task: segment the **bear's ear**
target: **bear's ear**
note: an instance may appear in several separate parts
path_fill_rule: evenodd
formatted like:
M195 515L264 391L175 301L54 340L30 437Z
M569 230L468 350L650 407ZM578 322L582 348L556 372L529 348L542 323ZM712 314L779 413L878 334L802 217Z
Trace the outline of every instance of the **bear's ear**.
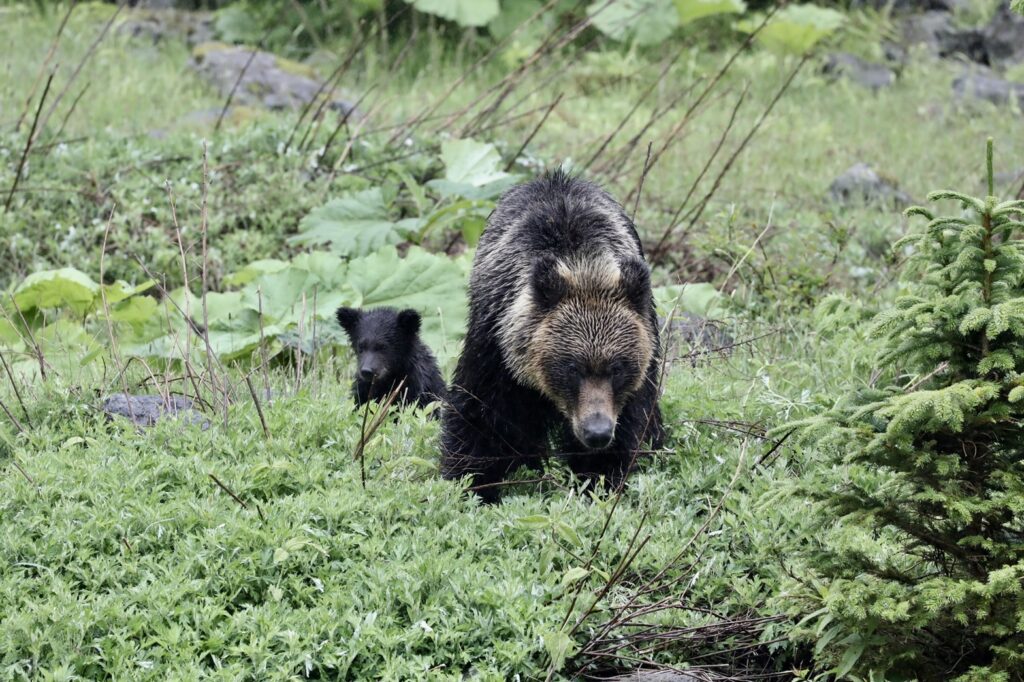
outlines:
M421 324L421 318L419 313L412 309L406 309L399 312L397 319L399 329L408 337L413 337L419 332Z
M531 277L531 284L533 291L534 299L542 310L549 310L555 307L568 293L568 284L559 272L557 258L550 254L544 254L534 261Z
M650 271L648 266L643 260L636 258L629 258L620 263L620 281L623 293L630 305L638 312L645 312L651 303L651 290Z
M360 310L346 307L337 308L336 317L340 325L351 338L356 332L357 327L362 314Z

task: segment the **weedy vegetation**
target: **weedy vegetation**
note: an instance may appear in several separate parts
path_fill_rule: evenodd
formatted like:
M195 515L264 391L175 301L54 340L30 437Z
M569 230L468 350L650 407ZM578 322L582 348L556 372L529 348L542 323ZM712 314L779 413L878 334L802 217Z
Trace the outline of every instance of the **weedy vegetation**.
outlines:
M962 66L913 49L893 86L873 92L819 72L824 50L840 49L875 59L899 27L890 11L819 5L710 0L249 2L163 13L102 3L0 4L0 40L7 46L0 85L0 614L0 675L5 679L596 679L638 670L686 671L696 680L1021 680L1022 658L1022 489L1020 415L1024 328L1021 244L1024 141L1018 107L954 102L948 86ZM414 308L423 316L422 336L449 377L465 331L465 287L475 245L502 190L558 165L601 183L634 215L648 256L667 347L661 390L669 441L664 450L641 452L628 489L604 493L581 484L560 461L504 482L503 504L483 507L462 483L439 480L436 409L351 403L352 352L333 315L338 306ZM252 102L243 69L227 93L216 90L187 64L230 43L275 52L282 71L317 78L309 104L275 111ZM908 197L928 197L940 207L902 213L888 200L841 203L827 192L834 178L857 161L870 161ZM105 398L122 393L187 398L193 407L146 428L103 412ZM977 158L989 135L999 142L983 173ZM328 106L341 96L355 111Z

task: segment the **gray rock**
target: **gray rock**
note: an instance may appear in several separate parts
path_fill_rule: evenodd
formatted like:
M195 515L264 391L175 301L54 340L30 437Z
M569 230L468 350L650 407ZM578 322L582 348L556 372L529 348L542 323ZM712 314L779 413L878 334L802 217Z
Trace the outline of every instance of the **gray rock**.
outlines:
M133 395L120 393L108 396L102 400L101 409L111 419L116 416L125 417L137 425L146 427L151 426L166 417L178 417L190 424L198 425L205 431L210 425L209 420L194 410L194 403L189 399L182 396L171 395L166 401L163 396L145 395Z
M951 12L967 4L968 0L853 0L850 4L851 8L857 8L866 7L877 10L890 9L895 13L907 13L927 11L934 11Z
M724 351L735 342L725 330L721 323L687 312L675 313L668 325L665 318L658 318L659 327L665 329L665 344L669 351L670 356L677 357L688 354L694 350L714 351L719 350Z
M994 67L1006 67L1024 62L1024 16L1011 10L1006 1L1000 5L992 19L982 30L987 56L987 63Z
M965 73L955 79L952 85L954 93L957 99L962 101L966 99L978 99L987 101L997 105L1005 105L1015 100L1019 107L1024 111L1024 83L1019 83L1008 81L987 70L979 68Z
M896 187L894 183L882 178L878 173L867 164L860 162L853 165L833 181L829 188L829 197L834 201L845 205L859 203L881 203L888 204L898 207L904 207L912 203L911 197Z
M993 180L996 187L1007 187L1015 192L1024 182L1024 167L1020 167L1015 170L1006 172L998 172L994 173ZM981 182L985 182L984 177Z
M321 82L303 72L303 65L285 61L268 52L257 50L254 56L252 48L225 45L220 43L206 43L197 47L194 51L190 66L217 88L222 97L227 97L237 82L238 86L234 93L233 102L238 104L263 106L272 109L297 108L311 101L320 90ZM337 96L329 103L332 109L349 114L354 108L347 98Z
M980 63L988 63L988 54L985 44L985 37L982 29L962 29L955 26L951 13L939 11L931 11L909 16L902 22L902 34L906 45L923 44L934 55L943 58L961 55L972 61Z
M845 77L865 87L876 90L892 85L897 77L893 70L883 65L869 62L849 53L833 53L828 56L822 68L822 72L828 75Z
M117 27L117 33L139 39L156 43L166 40L182 40L192 46L212 40L215 34L214 20L211 14L204 12L191 12L168 9L154 9L150 10L137 10L128 15Z

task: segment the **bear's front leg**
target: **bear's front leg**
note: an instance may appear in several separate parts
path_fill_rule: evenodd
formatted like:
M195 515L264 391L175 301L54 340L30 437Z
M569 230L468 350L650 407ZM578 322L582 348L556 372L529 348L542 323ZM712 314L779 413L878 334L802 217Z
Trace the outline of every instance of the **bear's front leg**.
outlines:
M500 496L500 482L521 465L537 461L545 453L547 420L532 406L536 401L512 383L510 377L507 382L471 389L464 386L452 386L443 410L441 442L442 457L441 472L445 479L453 479L472 474L474 491L486 502L495 502Z

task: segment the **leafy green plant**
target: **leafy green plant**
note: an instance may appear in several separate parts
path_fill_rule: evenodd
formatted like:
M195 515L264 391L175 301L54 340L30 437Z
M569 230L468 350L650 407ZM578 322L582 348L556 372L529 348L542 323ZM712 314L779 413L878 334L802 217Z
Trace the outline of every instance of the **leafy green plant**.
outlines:
M1024 439L1019 426L1024 413L1024 224L1019 219L1024 201L998 201L993 192L991 139L988 148L988 196L979 199L956 191L932 192L930 201L957 201L964 210L961 215L939 216L920 206L906 212L927 219L925 230L907 236L900 245L913 249L906 267L906 290L892 309L877 316L871 327L881 347L878 359L880 378L837 398L833 409L785 428L799 428L804 442L835 454L845 476L839 483L823 474L810 477L809 492L822 503L823 519L840 519L816 565L826 581L820 593L824 606L818 651L836 664L836 674L887 674L899 679L1017 680L1024 661Z
M497 0L404 0L419 11L452 21L463 27L475 27L484 26L499 14L500 8Z
M597 0L588 6L587 11L597 29L614 40L646 45L658 44L669 38L677 28L702 18L720 14L741 13L746 9L743 0L622 0L612 3L602 0Z
M786 54L804 54L822 40L832 34L843 25L845 18L842 12L808 3L788 5L777 12L757 35L756 40L771 51ZM757 16L752 16L737 23L737 29L751 34L764 20Z
M289 261L259 260L228 278L239 289L207 294L205 318L208 323L205 334L215 355L224 361L247 360L263 343L266 356L271 358L290 346L311 354L326 346L347 343L333 323L333 312L339 305L413 307L425 313L421 334L445 362L455 351L465 325L465 262L411 247L402 259L392 246L346 261L334 254L323 252L302 253ZM134 287L121 282L102 287L81 271L67 268L31 275L15 288L14 298L19 310L5 310L0 326L0 347L12 350L19 373L36 373L35 344L42 342L44 356L68 357L78 352L77 368L97 359L110 340L107 322L111 323L122 355L169 361L182 361L188 348L199 354L205 343L190 339L204 317L203 300L181 287L160 301L147 295L155 285L151 280Z

